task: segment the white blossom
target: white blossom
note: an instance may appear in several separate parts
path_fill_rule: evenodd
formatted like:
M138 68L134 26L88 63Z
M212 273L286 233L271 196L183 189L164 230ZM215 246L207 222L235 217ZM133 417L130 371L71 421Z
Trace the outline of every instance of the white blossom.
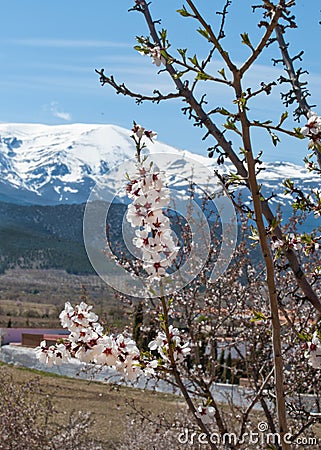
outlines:
M67 328L71 331L76 331L80 327L84 326L85 327L98 321L98 317L96 314L91 311L92 307L88 305L84 302L82 302L74 308L73 308L69 302L66 302L64 310L60 313L59 317L61 321L62 328Z
M55 346L54 345L48 346L47 345L44 339L36 349L36 356L39 361L44 364L48 365L48 367L52 367L54 365L60 365L64 362L68 362L70 359L70 354L65 345L60 343Z
M128 207L126 218L131 225L136 228L133 244L142 251L143 267L151 279L163 277L167 274L167 270L173 263L177 255L179 248L175 244L169 218L165 215L163 208L169 207L169 191L165 184L163 174L149 166L139 162L137 165L137 176L129 182L126 189L129 197L134 201ZM135 132L140 134L140 128Z
M172 349L173 353L173 357L175 361L180 362L184 360L186 356L190 354L191 350L190 344L187 342L183 344L181 339L179 330L171 325L170 324L169 329L170 342ZM151 341L148 345L149 349L153 351L157 350L158 353L164 361L169 361L169 343L165 331L159 331L155 339Z
M313 334L311 341L307 342L306 347L306 349L304 354L307 359L308 357L308 362L312 367L316 369L320 369L321 367L321 342L317 332L316 330Z
M148 362L147 363L144 369L144 374L148 376L152 376L156 374L156 372L155 370L158 366L159 365L157 360L152 360Z
M150 54L153 60L153 64L154 64L158 67L162 64L166 65L166 61L165 59L161 54L161 50L159 46L156 46L150 50Z
M75 353L75 357L81 362L86 363L93 363L95 360L96 352L96 348L94 347L81 346Z
M206 405L208 406L199 405L201 406L198 406L196 415L201 419L204 424L211 424L213 421L215 417L215 411L214 407L210 406Z
M158 367L164 363L170 361L169 350L171 350L174 361L180 362L192 351L188 342L183 343L178 329L169 325L169 339L164 331L159 331L155 339L148 344L151 351L156 350L161 359L155 359L150 355L141 355L136 343L128 334L109 335L105 334L96 314L92 311L92 307L83 301L74 307L68 301L59 316L62 327L68 329L70 333L63 343L48 347L44 341L37 350L37 356L40 361L49 365L59 364L69 360L72 356L84 363L98 364L113 367L129 381L144 373L149 376L154 375ZM166 185L164 174L138 157L136 176L129 181L126 187L127 194L132 201L127 210L127 219L132 226L136 228L133 242L135 246L141 250L144 268L151 279L159 278L165 276L177 255L179 249L175 243L169 220L163 209L168 207L170 202L169 191ZM134 122L133 130L135 143L139 149L141 140L144 136L151 140L156 137L156 133L147 130ZM160 54L156 47L153 58L158 58Z
M153 139L156 139L157 135L157 133L150 130L146 130L145 128L138 124L137 125L134 121L134 125L132 130L136 136L139 140L143 138L145 136L153 142Z
M166 65L166 59L162 56L161 52L161 48L159 46L155 46L153 47L146 47L141 51L139 51L140 54L145 55L149 55L153 60L153 64L155 64L158 68L161 64Z
M97 354L95 358L96 363L101 365L114 366L116 365L118 355L118 351L115 339L111 336L104 336L98 340L97 349Z
M301 128L301 133L305 136L309 138L310 138L309 144L309 148L313 148L315 147L320 148L321 144L321 117L316 114L315 112L309 110L308 115L308 121L305 126Z
M154 339L147 345L151 351L156 351L161 359L156 359L152 356L142 356L135 341L129 336L125 334L111 335L102 334L102 328L99 322L91 322L99 318L91 311L92 307L83 302L73 308L68 301L60 315L62 322L67 325L70 332L69 336L62 342L47 347L45 340L41 342L40 346L36 348L36 356L40 362L49 366L60 365L64 362L69 362L72 356L84 363L104 365L115 368L119 372L128 380L134 380L143 373L147 376L153 376L160 365L169 363L169 345L171 345L174 360L181 363L191 351L190 344L182 341L180 330L170 325L169 330L169 342L166 334L163 330L159 331Z

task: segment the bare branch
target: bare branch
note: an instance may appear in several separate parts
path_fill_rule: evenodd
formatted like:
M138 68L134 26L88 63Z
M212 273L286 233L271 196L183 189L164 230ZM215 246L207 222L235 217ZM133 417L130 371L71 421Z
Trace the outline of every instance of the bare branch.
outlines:
M273 81L274 82L270 82L267 84L263 82L261 82L261 88L256 90L253 93L249 87L247 90L246 100L250 100L249 99L258 95L263 92L265 92L268 96L271 92L274 85L275 86L277 83Z
M250 122L250 126L264 128L268 130L272 130L277 131L281 133L286 134L293 137L298 137L297 133L294 131L289 130L276 126L271 125L266 123L257 121L252 121L254 122Z
M226 17L228 13L228 7L232 4L232 0L226 0L226 2L222 10L223 11L217 11L216 14L221 16L222 17L221 24L218 34L218 40L223 39L225 36L224 29L225 25ZM216 45L213 45L213 46L209 52L208 56L206 58L202 63L202 68L204 71L206 67L210 62L216 49ZM199 80L197 79L196 78L191 89L192 91L193 92Z
M214 77L206 72L204 70L204 64L202 64L201 68L195 67L188 64L175 58L167 52L169 58L168 63L172 64L176 64L182 66L188 70L188 71L192 71L200 75L204 75L204 80L213 81L225 84L229 86L232 86L232 82L223 78ZM197 80L199 81L202 79L201 77Z
M104 73L104 69L98 70L96 68L95 72L100 75L100 81L103 87L106 83L111 86L115 89L117 94L122 94L130 97L135 98L137 103L141 103L144 101L150 101L154 103L158 103L163 100L166 100L181 97L183 96L179 93L173 93L162 95L157 89L152 92L157 95L151 96L144 95L137 93L135 93L127 88L124 84L119 84L115 81L113 76L107 77Z
M230 70L233 74L236 70L237 72L237 68L234 64L230 59L228 54L222 47L220 43L218 38L216 36L211 27L205 20L199 12L192 1L191 0L187 0L187 3L190 7L194 13L197 19L205 29L208 32L210 40L215 46Z
M276 282L275 269L271 252L268 242L263 217L261 196L256 175L250 132L249 122L245 108L239 103L239 115L242 128L242 137L244 149L246 150L246 158L248 170L248 182L252 197L255 214L255 218L259 239L260 245L266 268L266 282L268 290L271 315L272 329L273 358L274 366L276 401L278 420L281 438L283 442L281 447L285 450L291 449L283 439L288 430L285 399L283 371L283 364L281 340L281 327L279 315ZM235 89L237 98L240 98L242 94L241 75L235 78Z
M302 84L299 79L300 75L302 75L302 71L295 71L293 63L296 58L301 58L302 52L294 58L291 58L288 51L288 46L285 42L282 30L280 26L277 26L275 29L276 36L282 56L282 60L287 72L289 77L289 81L292 85L293 93L297 101L299 106L299 110L297 112L298 118L302 113L307 119L311 106L307 103L306 98L309 94L309 93L302 89ZM315 149L315 153L320 169L321 167L321 154Z
M274 367L266 377L261 385L261 386L244 413L242 418L242 422L241 429L239 434L239 438L240 438L244 435L246 424L246 422L251 411L261 396L266 386L274 371Z
M167 62L166 69L170 75L180 95L189 106L190 109L198 119L198 124L206 127L209 134L213 136L219 147L221 147L226 155L234 165L237 170L237 174L243 178L244 180L248 180L248 172L242 161L234 151L231 142L227 140L223 134L205 111L202 105L196 99L186 83L184 84L177 75L175 68ZM283 250L285 256L288 260L289 264L297 282L308 300L320 313L321 311L321 301L311 285L302 269L298 258L294 250L285 247ZM162 46L159 38L147 4L144 2L142 6L142 10L152 38L157 46ZM262 211L270 226L274 221L274 215L266 199L260 195ZM274 234L278 239L283 240L283 233L278 225L274 230ZM214 37L219 46L218 50L222 52L222 57L229 59L226 53L225 53L214 35ZM192 1L188 0L188 4L192 5ZM233 70L237 70L235 66L233 64ZM278 9L278 18L280 13ZM247 187L250 187L247 181ZM212 30L207 30L212 33Z
M222 11L216 12L217 15L221 15L222 17L222 19L220 29L218 34L218 38L219 40L225 37L224 29L225 25L226 17L228 13L228 8L232 3L232 1L230 0L226 0L226 2L224 6Z
M243 75L251 66L255 61L261 53L265 47L269 39L277 25L280 18L283 12L284 7L283 5L285 1L281 0L279 4L277 5L272 13L272 18L259 44L254 50L252 54L240 69L240 73Z
M305 97L302 92L299 80L293 64L294 60L300 58L301 60L302 52L295 58L291 58L288 51L288 46L285 42L282 30L279 24L275 29L276 37L281 53L282 59L278 61L282 61L284 65L289 76L289 81L292 85L293 91L295 95L297 101L301 110L301 114L303 114L306 116L310 109Z

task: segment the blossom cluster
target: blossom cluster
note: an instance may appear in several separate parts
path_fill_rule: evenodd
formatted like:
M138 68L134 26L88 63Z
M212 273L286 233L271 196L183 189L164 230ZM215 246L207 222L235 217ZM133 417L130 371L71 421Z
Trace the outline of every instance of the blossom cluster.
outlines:
M321 217L321 192L319 189L315 188L313 189L312 189L310 194L307 195L308 206L311 211L313 212L314 216L316 219L320 217Z
M316 369L320 369L321 367L321 344L319 332L315 331L312 336L311 341L305 343L303 347L304 347L305 353L304 351L304 356L309 360L308 362L312 367Z
M153 141L153 137L154 139L157 137L157 133L151 130L147 130L143 127L135 122L133 127L132 130L137 138L140 139L141 139L144 137L146 137L151 140L152 143Z
M166 275L166 271L172 264L177 255L178 249L175 244L170 224L170 220L165 214L163 209L168 207L170 201L169 194L169 190L165 185L162 172L154 170L152 165L147 165L146 162L137 162L137 177L129 181L126 188L129 198L133 200L128 207L126 217L131 226L136 228L133 243L142 253L143 267L148 274L150 279L156 279ZM133 130L139 139L145 132L143 128L136 125Z
M171 325L169 327L169 335L170 339L171 347L173 351L173 357L175 361L180 362L184 360L186 356L190 354L191 350L190 344L187 341L184 345L179 334L179 330ZM165 332L159 331L155 339L150 342L148 346L151 351L157 350L158 353L163 360L168 362L170 361L169 352L169 342Z
M319 151L321 148L321 117L316 114L315 112L309 110L308 115L308 121L305 126L301 128L301 132L302 134L310 139L309 144L309 148L317 148Z
M316 205L316 206L314 210L314 217L316 218L320 218L321 216L321 204L320 204Z
M155 64L158 68L161 64L166 65L166 61L164 57L162 56L160 47L159 46L155 46L153 47L147 48L140 52L140 53L144 55L148 54L153 60L153 64Z
M77 358L80 362L97 364L115 368L126 380L133 380L142 374L149 376L154 375L158 366L168 363L168 343L164 332L158 333L157 338L148 345L151 350L158 349L163 361L156 359L151 355L141 355L135 341L129 336L125 334L109 335L103 333L103 328L98 321L98 316L92 311L92 307L83 302L73 307L68 301L59 316L62 326L70 331L68 338L62 340L53 345L48 346L45 340L36 349L36 356L40 362L49 366L60 365L65 362L70 362L72 357ZM189 344L182 344L178 329L170 327L174 357L177 362L181 362L190 351Z
M60 365L64 362L69 362L71 355L69 351L67 346L63 343L61 343L54 345L47 346L46 340L41 341L39 348L37 346L36 353L37 359L43 364L49 365L47 367L52 367L54 365Z
M283 248L287 246L287 247L295 250L299 250L301 247L300 241L300 237L295 237L297 236L292 235L287 236L287 240L285 241L282 240L273 235L271 239L271 246L272 250L279 251Z
M271 241L271 248L276 251L276 256L279 257L282 249L284 248L296 250L302 250L305 255L307 256L319 250L320 246L319 242L319 238L310 236L306 234L301 236L297 236L292 233L286 236L284 241L279 239L275 236L272 236Z
M40 345L36 350L37 357L41 362L51 366L55 364L59 365L65 362L69 362L72 356L82 362L98 364L115 367L125 378L130 380L136 378L141 372L140 353L135 343L130 337L120 334L116 336L103 334L103 328L98 321L98 316L91 311L92 307L83 302L74 307L67 301L64 309L59 316L61 321L62 326L70 331L68 338L54 346L47 346L46 341L42 341Z

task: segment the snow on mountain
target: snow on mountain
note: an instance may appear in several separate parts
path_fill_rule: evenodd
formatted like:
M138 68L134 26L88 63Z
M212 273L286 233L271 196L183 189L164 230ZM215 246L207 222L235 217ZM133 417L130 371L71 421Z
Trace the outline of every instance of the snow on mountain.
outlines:
M8 198L19 203L49 204L86 202L91 189L111 167L134 157L135 151L134 143L130 137L130 131L111 125L100 125L78 124L55 126L32 124L0 124L0 198L4 199ZM180 152L170 147L157 142L150 146L152 152Z
M86 202L93 186L103 178L110 168L134 157L135 149L130 131L114 125L79 124L53 126L34 124L0 124L0 200L23 204L45 204L50 205L62 203L79 203ZM319 178L313 176L302 167L286 162L266 163L265 168L260 174L260 178L264 186L265 193L269 195L274 191L281 193L281 197L278 201L285 204L287 200L282 193L281 181L289 177L298 182L303 189L319 186ZM156 142L147 146L152 154L159 153L163 154L165 160L167 155L177 155L177 159L171 157L167 162L171 167L171 171L175 170L182 175L186 166L184 157L197 161L197 167L204 166L204 178L207 168L211 165L215 166L215 158L211 160L205 157L181 150L176 149L160 142ZM231 166L227 165L222 170L227 172ZM182 178L178 185L183 183ZM111 192L114 186L110 186Z

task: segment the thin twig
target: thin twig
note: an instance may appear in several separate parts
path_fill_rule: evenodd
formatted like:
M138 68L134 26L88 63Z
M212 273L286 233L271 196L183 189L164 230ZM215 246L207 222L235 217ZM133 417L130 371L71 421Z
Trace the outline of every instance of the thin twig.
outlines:
M235 65L231 60L228 54L222 47L220 43L218 38L216 36L211 27L205 20L199 12L194 4L191 0L187 0L187 3L190 7L195 15L197 19L205 29L208 32L210 40L215 46L228 67L231 71L232 72L236 71L237 69Z
M265 47L268 41L276 27L281 16L283 11L284 0L281 0L277 6L272 14L272 18L269 25L268 25L264 34L260 42L251 55L248 59L239 70L242 76L252 65L261 53Z
M98 70L96 68L95 72L100 76L100 81L103 87L106 83L107 84L113 87L116 91L116 93L120 93L124 95L124 96L128 96L137 99L138 102L145 101L151 101L155 103L159 103L160 101L165 100L181 97L183 96L179 92L177 93L162 94L157 91L153 91L158 95L151 96L139 94L132 91L127 88L124 84L120 84L116 83L113 76L107 77L104 73L104 69Z
M241 439L244 434L246 425L247 419L251 411L261 396L265 387L272 375L274 371L274 367L269 373L263 382L261 386L249 405L248 406L242 418L242 424L239 435L239 439Z
M303 115L307 118L310 108L303 93L302 94L301 84L299 80L293 64L293 58L291 58L288 51L288 47L284 39L283 33L280 26L275 27L276 38L281 52L283 63L289 76L289 80L292 86L293 92L301 110ZM315 149L315 154L320 168L321 170L321 154Z

